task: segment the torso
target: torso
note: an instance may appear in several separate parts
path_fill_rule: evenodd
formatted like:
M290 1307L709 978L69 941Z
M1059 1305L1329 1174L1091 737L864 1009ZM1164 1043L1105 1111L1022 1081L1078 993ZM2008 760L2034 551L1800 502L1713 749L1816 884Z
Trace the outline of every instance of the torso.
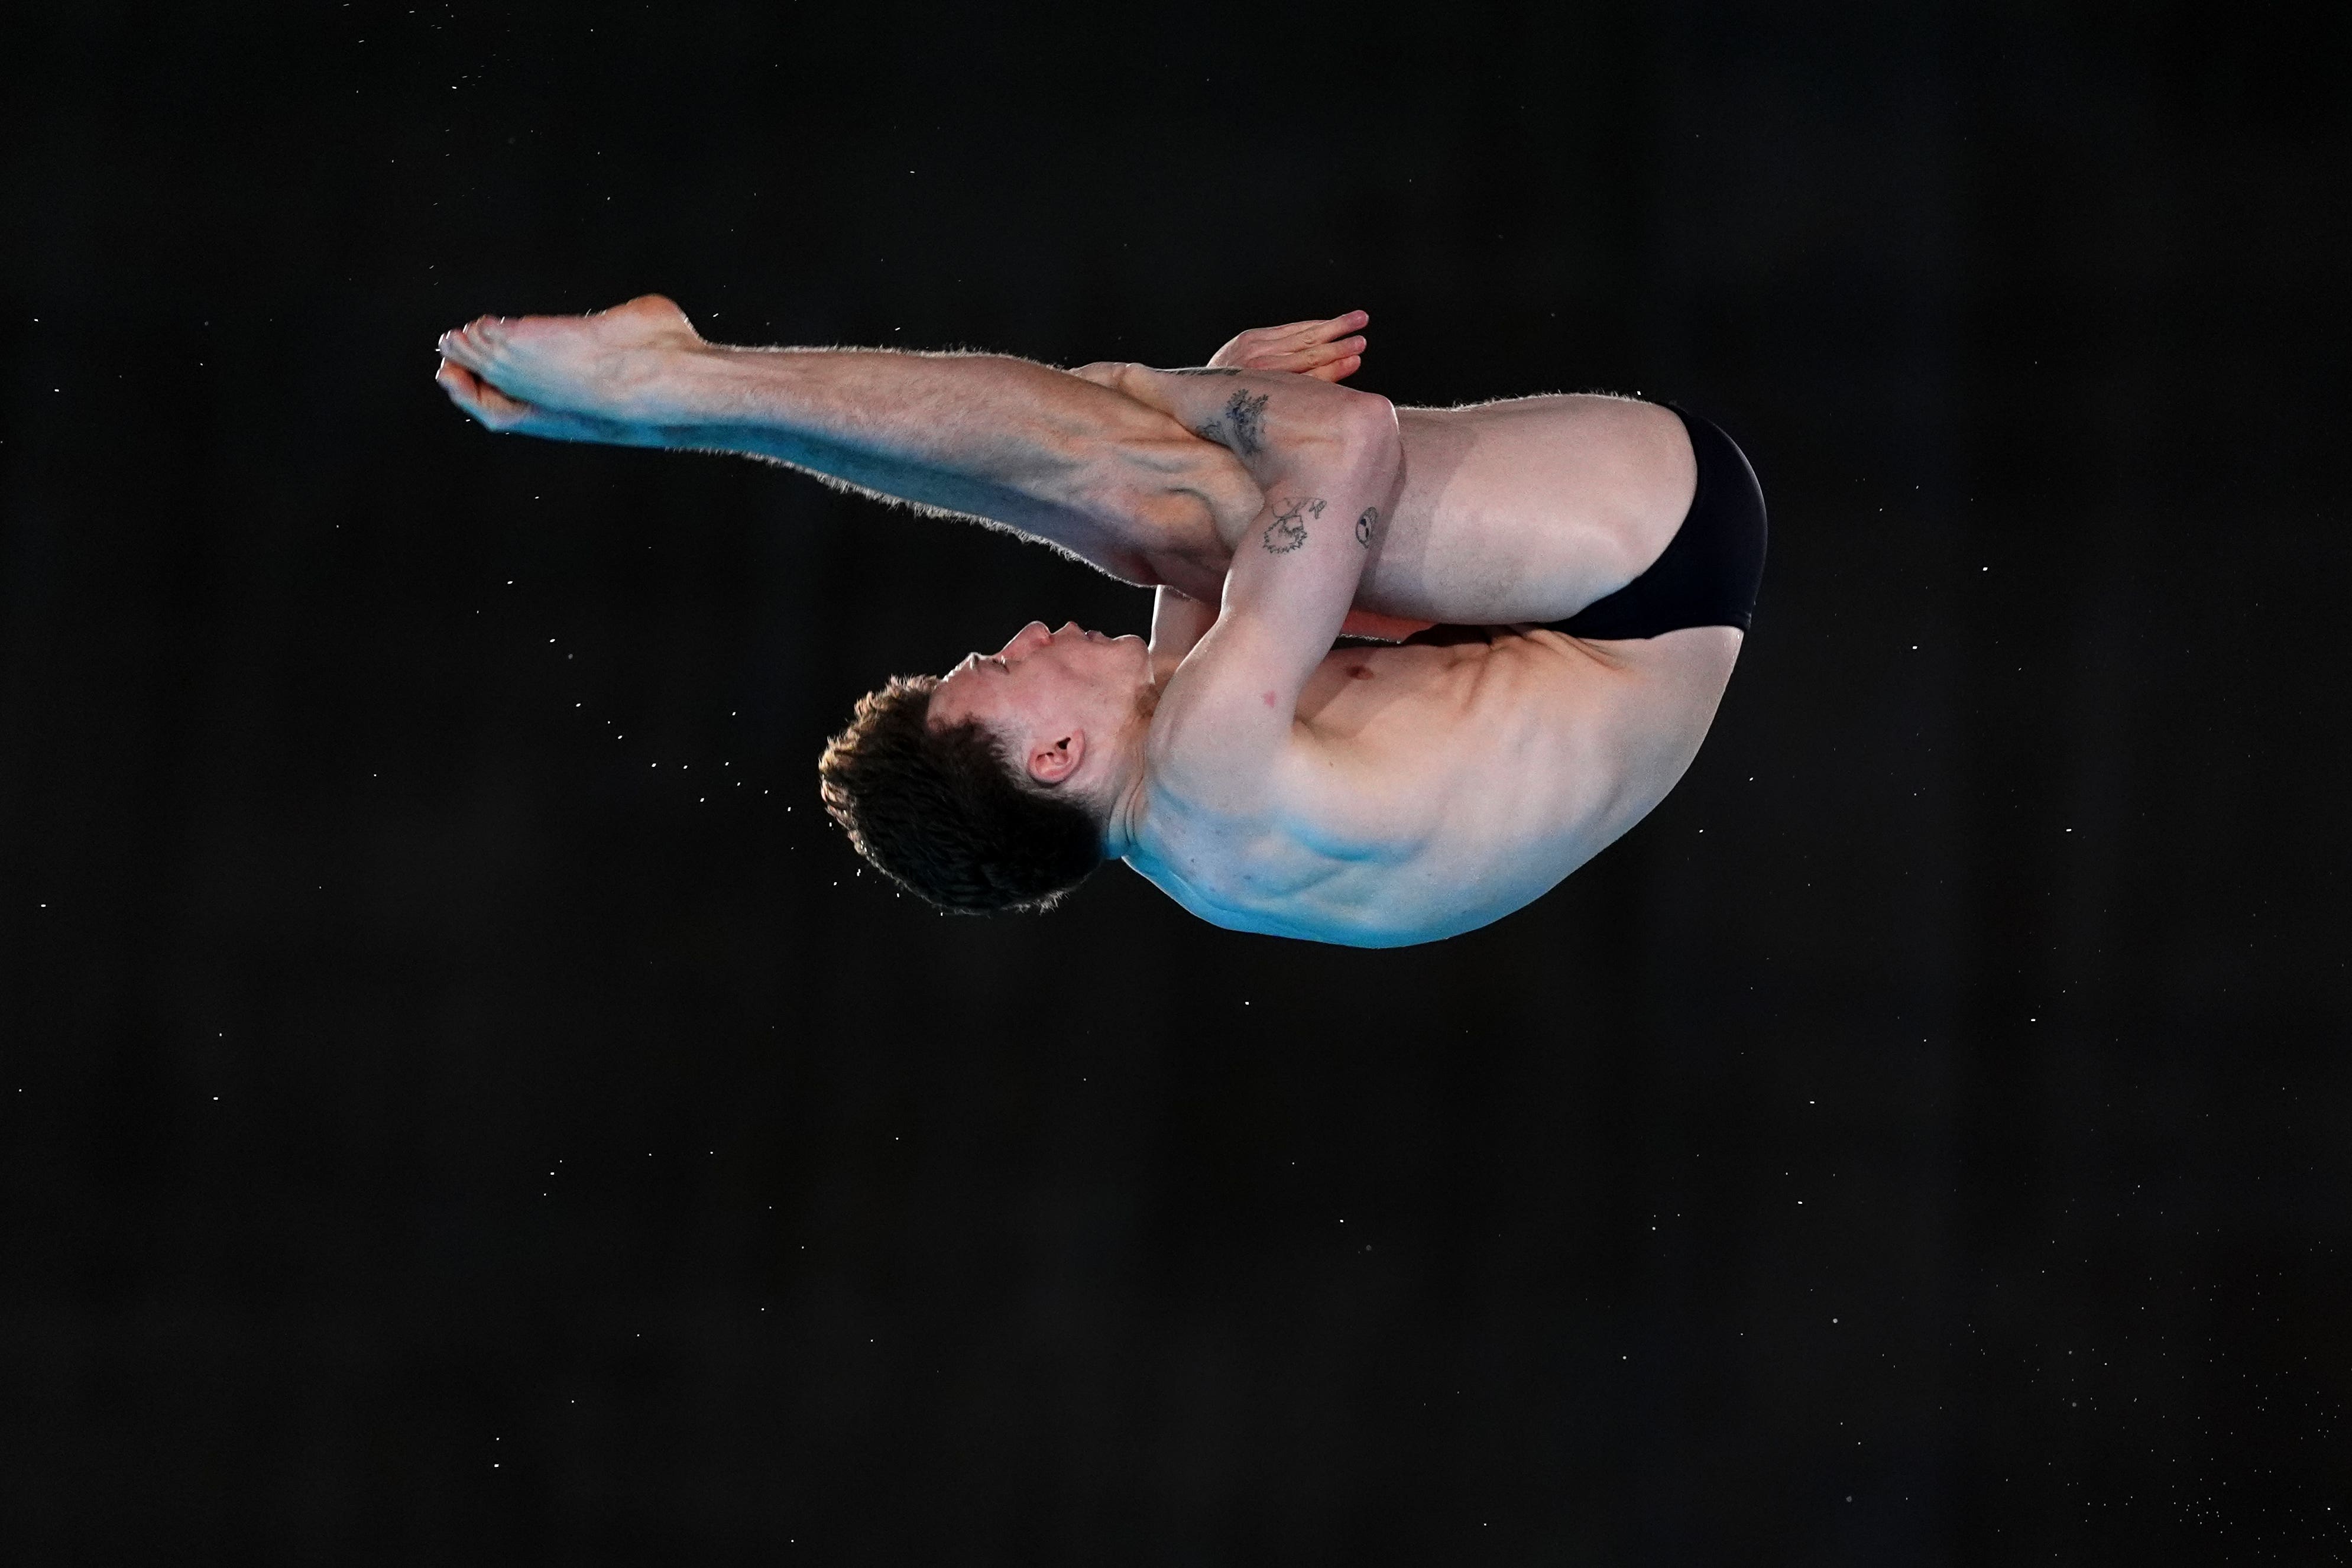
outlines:
M1474 930L1534 900L1640 820L1678 781L1706 735L1742 637L1733 626L1692 627L1647 639L1592 643L1526 624L1566 619L1637 577L1663 552L1691 507L1697 470L1685 426L1671 409L1623 398L1559 395L1446 410L1399 409L1403 485L1380 552L1368 566L1358 605L1395 617L1490 627L1484 642L1335 648L1302 693L1283 801L1263 819L1238 825L1194 809L1162 787L1150 787L1129 863L1198 915L1231 928L1361 946L1405 945ZM1221 513L1217 528L1229 550L1247 522Z
M1225 927L1373 948L1429 941L1480 927L1535 900L1637 822L1673 787L1699 749L1742 640L1735 627L1692 627L1641 641L1586 642L1540 628L1496 627L1484 643L1335 648L1300 697L1293 759L1276 810L1245 825L1220 819L1159 788L1150 788L1129 863L1198 915Z

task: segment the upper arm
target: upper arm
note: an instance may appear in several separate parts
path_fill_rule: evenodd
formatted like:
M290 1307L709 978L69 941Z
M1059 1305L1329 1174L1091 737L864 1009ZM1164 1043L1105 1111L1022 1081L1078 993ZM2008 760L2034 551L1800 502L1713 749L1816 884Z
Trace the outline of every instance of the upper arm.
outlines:
M1156 589L1149 645L1154 656L1172 656L1180 660L1187 657L1217 619L1217 604L1198 599L1163 583Z
M1253 682L1269 683L1278 705L1293 708L1301 687L1328 651L1350 607L1392 500L1402 462L1393 408L1382 398L1287 375L1249 378L1276 384L1255 395L1252 432L1236 437L1264 496L1262 509L1234 550L1215 637L1232 631L1224 657L1247 663ZM1253 395L1245 384L1235 389L1234 403Z
M1158 765L1194 800L1229 796L1234 805L1267 804L1264 786L1290 750L1299 693L1331 646L1349 610L1398 481L1399 458L1393 411L1385 400L1298 378L1263 376L1234 388L1248 399L1249 431L1238 437L1265 501L1235 552L1218 618L1170 684L1152 733Z

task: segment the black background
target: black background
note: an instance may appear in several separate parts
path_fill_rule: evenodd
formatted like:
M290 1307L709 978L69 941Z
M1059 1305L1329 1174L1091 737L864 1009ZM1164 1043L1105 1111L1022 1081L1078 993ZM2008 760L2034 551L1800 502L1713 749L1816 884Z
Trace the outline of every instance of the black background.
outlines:
M2344 651L2345 14L2272 6L1775 4L1000 11L909 5L126 7L12 6L0 51L5 245L0 284L0 1536L13 1563L1876 1563L2335 1562L2352 1552ZM997 642L1032 615L1140 630L1148 596L994 533L887 510L745 461L493 438L432 386L435 334L480 311L584 310L657 289L719 341L984 346L1047 359L1196 363L1240 327L1368 308L1366 387L1413 404L1597 386L1686 399L1741 438L1773 503L1774 549L1757 626L1706 751L1654 816L1544 900L1488 930L1418 950L1359 953L1215 931L1117 868L1044 920L942 920L875 884L815 809L813 757L859 690Z

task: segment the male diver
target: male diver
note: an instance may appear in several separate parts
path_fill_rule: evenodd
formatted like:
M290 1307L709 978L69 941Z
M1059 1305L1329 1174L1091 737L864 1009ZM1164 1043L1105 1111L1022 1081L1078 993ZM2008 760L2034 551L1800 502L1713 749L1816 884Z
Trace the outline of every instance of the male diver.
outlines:
M1106 859L1122 859L1199 916L1231 928L1370 948L1428 942L1488 924L1538 898L1645 816L1681 777L1706 735L1749 625L1766 547L1764 500L1745 457L1715 425L1678 409L1612 395L1540 395L1452 409L1409 409L1339 385L1361 360L1363 313L1241 334L1199 370L1107 363L1065 371L1009 357L830 349L743 349L707 343L671 301L647 296L593 316L478 320L441 338L439 381L457 405L490 428L566 439L745 452L880 497L1003 524L1157 592L1150 640L1030 623L996 653L971 655L943 677L899 677L866 698L820 762L824 801L867 859L906 889L951 910L1047 909Z

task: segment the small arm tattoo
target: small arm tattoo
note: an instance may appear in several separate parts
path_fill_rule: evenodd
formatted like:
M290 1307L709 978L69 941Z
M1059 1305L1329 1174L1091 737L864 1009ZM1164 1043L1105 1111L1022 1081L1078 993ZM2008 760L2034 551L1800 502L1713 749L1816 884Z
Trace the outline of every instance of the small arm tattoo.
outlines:
M1356 539L1360 545L1369 549L1379 518L1378 508L1373 507L1366 509L1357 521L1355 527Z
M1263 414L1269 396L1265 394L1252 395L1245 389L1236 389L1223 411L1232 428L1234 449L1242 456L1255 456L1262 449L1264 439Z
M1200 376L1231 376L1240 374L1239 369L1231 367L1183 367L1172 370L1168 374Z
M1270 553L1288 553L1303 546L1309 537L1304 518L1319 518L1328 503L1321 498L1292 498L1286 510L1278 511L1270 523L1264 536L1264 547Z

